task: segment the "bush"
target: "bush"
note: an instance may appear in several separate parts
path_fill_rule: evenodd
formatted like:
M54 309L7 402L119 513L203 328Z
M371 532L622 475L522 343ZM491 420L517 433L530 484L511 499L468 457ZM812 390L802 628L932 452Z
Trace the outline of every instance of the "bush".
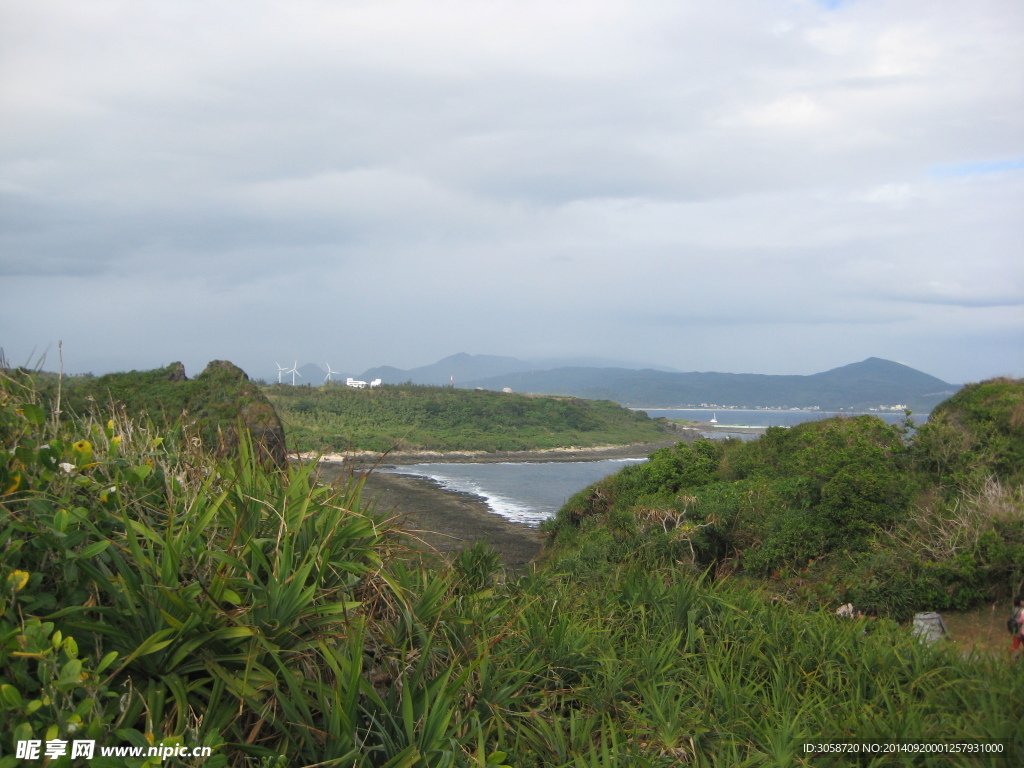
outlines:
M0 597L0 697L13 728L0 734L1 751L12 755L15 738L63 738L83 732L98 739L137 741L143 733L221 748L222 753L207 764L225 764L228 750L257 756L293 753L307 761L356 749L356 722L345 738L326 745L322 734L339 730L338 718L352 710L335 706L338 696L359 697L360 690L345 682L348 667L362 668L361 647L348 657L336 647L337 638L358 635L360 602L355 593L379 565L383 533L375 519L359 510L358 485L339 489L314 485L310 468L278 470L263 468L244 439L237 459L215 459L187 442L176 446L130 420L57 423L26 386L0 379L0 476L5 480L0 500L0 583L10 590Z
M591 501L605 511L561 522L560 534L580 546L555 551L551 566L503 584L496 578L494 553L474 545L450 569L409 566L382 522L363 506L359 486L318 487L306 468L275 471L255 461L245 439L237 457L216 459L190 441L177 443L127 420L59 422L25 390L0 377L0 713L0 768L14 768L14 741L82 735L104 742L208 744L215 752L203 765L336 765L357 768L500 767L507 755L526 767L798 764L804 743L828 738L1001 741L1021 753L1024 666L965 657L953 649L925 647L889 621L865 628L776 599L757 586L695 574L690 558L746 536L768 537L778 524L780 548L797 545L786 526L808 522L820 478L753 475L736 484L721 480L671 494L660 487L639 497L644 514L631 515L619 492ZM958 569L971 578L1017 554L1019 497L1001 486L979 497L965 516L938 502L898 523L920 540L922 558L905 558L892 550L836 555L831 566L875 571L863 589L896 615L941 592ZM95 759L89 765L156 765L156 760ZM946 521L941 536L918 513ZM644 486L642 475L625 484L631 494Z
M992 477L1013 485L1020 485L1024 480L1024 380L995 379L966 386L955 395L936 407L925 424L918 429L914 445L915 456L920 465L931 473L932 478L952 492L974 492Z
M690 559L698 567L740 568L759 577L780 576L795 583L806 581L802 573L811 563L821 563L823 574L834 573L828 562L842 563L837 589L855 591L859 598L897 611L963 609L984 600L1005 599L1024 576L1024 497L1019 484L997 478L1015 472L1006 425L1024 412L1006 381L991 387L967 388L966 403L945 405L935 423L907 443L907 432L872 417L842 418L805 423L790 430L770 429L757 441L740 444L712 444L706 441L659 450L644 465L635 465L571 498L551 526L555 551L590 546L589 563L598 551L616 552L614 563L632 556L622 548L606 549L591 545L592 536L569 536L569 528L586 523L586 531L605 525L621 539L632 536L637 558L659 553L664 563ZM971 439L969 455L954 460L953 444L944 445L946 469L937 475L937 446L952 430ZM674 522L659 529L643 522L668 515Z

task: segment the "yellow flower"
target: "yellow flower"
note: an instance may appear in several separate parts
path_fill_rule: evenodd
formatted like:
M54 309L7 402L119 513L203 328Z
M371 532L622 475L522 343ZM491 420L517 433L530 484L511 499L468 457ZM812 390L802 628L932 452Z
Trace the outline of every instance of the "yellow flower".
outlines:
M30 577L30 573L20 570L15 570L7 576L7 585L15 592L19 591L25 587Z
M76 465L80 467L91 462L93 454L93 449L91 443L87 440L82 440L75 442L72 446L72 454Z
M113 446L119 446L122 441L122 437L123 436L117 435L111 438L111 442Z

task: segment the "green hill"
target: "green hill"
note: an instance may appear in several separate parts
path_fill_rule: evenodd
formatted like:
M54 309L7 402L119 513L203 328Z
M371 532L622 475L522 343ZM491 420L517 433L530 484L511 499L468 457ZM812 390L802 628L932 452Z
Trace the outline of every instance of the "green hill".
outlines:
M512 451L574 446L585 447L614 444L633 444L665 440L674 430L665 420L649 418L646 414L633 412L607 401L590 401L573 398L543 397L418 385L386 385L369 389L355 389L343 386L301 387L270 385L263 390L278 412L289 436L289 445L296 450L335 451L368 450L383 452L394 449Z
M1000 378L969 385L937 407L919 431L917 443L923 461L936 476L959 484L983 482L992 477L1018 485L1024 482L1024 380Z
M686 561L695 567L735 571L815 604L828 604L840 598L876 607L901 619L916 611L962 609L981 603L1007 599L1024 579L1024 437L1024 381L1003 379L971 385L935 410L936 415L913 436L872 416L806 422L791 429L771 428L759 439L750 443L701 441L656 451L646 464L629 467L571 498L549 527L554 533L554 558L586 569L630 559L639 551L654 552L667 561Z
M180 423L208 446L223 453L235 451L238 440L237 430L240 423L248 430L261 454L281 466L287 460L284 431L275 411L258 386L251 382L245 372L228 361L213 361L194 379L188 379L182 363L176 362L162 369L113 373L97 377L87 376L66 377L59 381L55 374L37 373L31 375L42 396L55 406L59 393L61 410L66 414L84 415L96 409L105 410L112 408L134 419L150 419L165 429Z

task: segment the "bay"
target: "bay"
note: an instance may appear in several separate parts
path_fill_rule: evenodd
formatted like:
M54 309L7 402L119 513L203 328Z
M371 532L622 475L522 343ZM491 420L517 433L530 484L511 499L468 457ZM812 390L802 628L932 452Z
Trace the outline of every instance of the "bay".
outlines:
M380 469L376 471L420 476L429 478L446 490L473 494L483 498L492 511L512 521L535 527L550 517L575 493L630 464L646 461L646 459L613 459L608 460L573 462L423 463Z

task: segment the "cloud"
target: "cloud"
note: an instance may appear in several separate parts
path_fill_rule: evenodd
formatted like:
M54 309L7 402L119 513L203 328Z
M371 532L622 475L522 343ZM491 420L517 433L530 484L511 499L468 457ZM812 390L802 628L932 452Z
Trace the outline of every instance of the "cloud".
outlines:
M1024 8L1012 0L937 6L924 0L771 4L742 0L714 3L607 0L296 2L141 3L124 0L4 3L0 40L0 344L16 355L72 338L87 369L156 363L216 353L256 369L277 357L346 360L351 374L384 362L407 367L460 351L524 356L600 354L680 367L813 372L871 355L918 359L918 367L948 379L983 377L986 360L952 342L968 332L1002 374L1024 324L1020 315L1024 132ZM87 330L73 325L83 296L97 319ZM47 296L47 321L26 322ZM710 343L677 343L681 328Z

